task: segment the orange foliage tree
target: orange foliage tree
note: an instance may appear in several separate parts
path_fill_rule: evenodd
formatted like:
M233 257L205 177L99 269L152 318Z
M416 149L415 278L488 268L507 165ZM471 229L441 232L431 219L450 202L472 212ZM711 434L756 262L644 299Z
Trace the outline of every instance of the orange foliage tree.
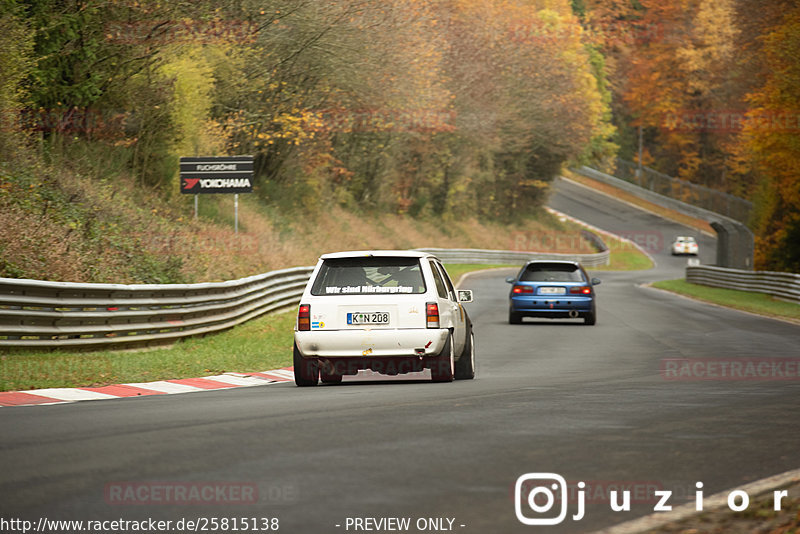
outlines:
M621 156L635 160L638 149L637 128L643 128L645 162L658 170L754 200L757 208L751 225L757 238L757 266L764 268L800 270L800 226L798 218L800 184L791 163L797 159L798 50L797 3L793 0L758 2L750 0L722 0L711 2L696 0L575 0L574 5L590 35L606 58L613 97L614 124L620 129Z
M753 169L761 181L756 201L756 218L754 222L756 237L756 264L758 268L800 272L800 171L797 166L800 156L800 64L797 59L800 55L800 6L787 13L782 22L764 37L764 62L768 74L764 85L749 95L750 108L741 141Z

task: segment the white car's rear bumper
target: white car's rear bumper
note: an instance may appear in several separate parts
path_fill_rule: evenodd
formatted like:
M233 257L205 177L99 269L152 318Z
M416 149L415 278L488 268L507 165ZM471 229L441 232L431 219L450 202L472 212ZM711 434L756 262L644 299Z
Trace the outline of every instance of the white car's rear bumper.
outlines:
M303 357L338 358L368 357L372 358L407 356L437 355L443 350L449 331L445 329L374 329L370 330L352 329L328 331L321 330L305 331L296 331L294 335L295 342Z

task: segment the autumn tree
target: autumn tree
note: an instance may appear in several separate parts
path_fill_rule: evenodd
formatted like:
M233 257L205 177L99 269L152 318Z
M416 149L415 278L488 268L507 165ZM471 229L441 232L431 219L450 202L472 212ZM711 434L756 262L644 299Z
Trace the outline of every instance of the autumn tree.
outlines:
M512 215L542 203L548 184L565 162L582 154L594 136L603 133L605 106L584 42L581 28L566 2L541 2L494 1L478 2L452 2L451 48L448 64L460 133L476 145L469 149L478 155L478 160L470 166L487 216Z
M800 8L796 7L787 13L781 22L764 36L764 65L768 73L764 84L748 96L750 107L742 141L759 181L754 227L756 235L756 266L759 268L800 272L800 172L797 168L797 162L800 158L800 144L797 139L800 128L800 65L797 60L800 54Z
M592 46L566 0L399 0L389 3L372 0L244 0L216 2L164 3L155 0L63 3L55 0L25 0L21 24L36 30L29 73L32 107L120 114L125 119L112 143L127 150L128 163L142 186L162 188L172 184L178 155L201 153L253 153L256 157L257 189L265 200L315 213L332 201L357 210L386 209L421 217L429 213L509 218L537 207L545 199L549 181L566 161L607 157L612 150L603 59ZM90 143L94 141L89 128L75 134ZM43 134L58 139L57 131Z

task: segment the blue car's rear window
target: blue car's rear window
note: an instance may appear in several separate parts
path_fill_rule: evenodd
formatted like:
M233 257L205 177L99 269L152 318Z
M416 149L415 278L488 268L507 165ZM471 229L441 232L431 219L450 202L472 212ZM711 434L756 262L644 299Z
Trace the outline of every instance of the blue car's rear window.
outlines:
M583 276L580 269L575 265L552 263L538 263L528 265L523 271L520 276L520 281L539 282L583 282Z

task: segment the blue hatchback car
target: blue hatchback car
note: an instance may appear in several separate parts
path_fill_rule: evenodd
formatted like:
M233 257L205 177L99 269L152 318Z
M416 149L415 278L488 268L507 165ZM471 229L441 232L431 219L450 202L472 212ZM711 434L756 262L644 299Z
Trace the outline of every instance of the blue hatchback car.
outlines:
M527 263L515 277L511 277L506 280L512 287L509 297L509 324L521 324L523 317L566 318L583 318L585 325L595 325L597 316L594 287L602 281L596 278L590 279L581 265L575 262L565 261L535 260Z

